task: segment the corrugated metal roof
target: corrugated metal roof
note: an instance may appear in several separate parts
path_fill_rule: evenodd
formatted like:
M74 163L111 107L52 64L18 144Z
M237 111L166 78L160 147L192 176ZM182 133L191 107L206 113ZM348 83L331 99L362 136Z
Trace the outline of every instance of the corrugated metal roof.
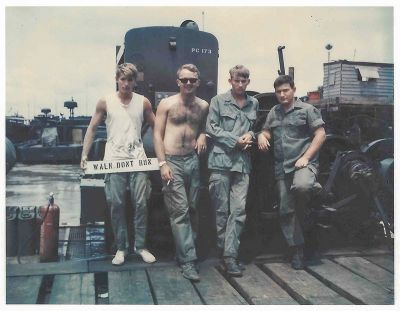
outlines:
M338 60L336 61L332 61L328 63L324 63L323 65L324 67L328 65L341 64L358 65L365 66L369 66L388 67L394 67L394 64L392 63L386 63L368 62L361 62L342 60Z

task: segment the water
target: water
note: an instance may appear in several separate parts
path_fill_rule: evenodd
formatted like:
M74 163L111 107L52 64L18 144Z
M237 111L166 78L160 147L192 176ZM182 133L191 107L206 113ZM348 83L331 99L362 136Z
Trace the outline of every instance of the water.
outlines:
M81 171L78 164L41 164L29 165L17 163L6 176L6 206L39 206L47 204L48 196L50 192L54 193L55 202L60 208L60 226L64 225L75 226L80 224L80 211L81 207L80 188L80 177Z

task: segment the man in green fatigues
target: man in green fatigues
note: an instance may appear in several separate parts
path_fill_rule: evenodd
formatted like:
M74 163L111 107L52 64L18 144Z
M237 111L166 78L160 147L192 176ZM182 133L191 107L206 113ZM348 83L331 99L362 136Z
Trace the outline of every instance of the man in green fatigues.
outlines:
M318 169L318 153L325 140L324 122L318 109L308 103L304 103L299 100L295 100L294 96L296 89L293 79L289 76L284 75L277 78L274 83L275 93L280 104L273 107L268 115L262 131L258 136L258 145L260 150L265 151L270 147L269 141L274 138L275 175L279 201L279 212L282 231L288 244L292 249L292 268L297 269L304 269L303 247L304 243L303 230L304 212L311 195L321 187L316 180Z
M237 262L240 237L246 218L245 208L249 181L249 175L251 167L249 148L255 135L252 129L255 122L258 105L258 100L246 94L246 89L250 81L248 68L238 64L230 70L229 84L233 87L227 92L216 96L212 98L206 125L206 132L212 138L213 144L208 160L208 167L210 171L209 188L212 207L216 211L217 247L223 253L224 263L228 274L232 276L241 276L242 272Z

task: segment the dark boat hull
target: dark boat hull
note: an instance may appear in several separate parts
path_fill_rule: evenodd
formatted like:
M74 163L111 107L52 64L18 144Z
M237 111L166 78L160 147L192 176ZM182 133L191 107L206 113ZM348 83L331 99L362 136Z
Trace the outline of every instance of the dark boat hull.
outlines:
M49 147L45 147L41 145L36 145L24 144L17 147L18 156L18 160L23 163L27 164L50 163L65 163L76 164L80 162L81 155L82 151L82 144L76 144L60 145Z

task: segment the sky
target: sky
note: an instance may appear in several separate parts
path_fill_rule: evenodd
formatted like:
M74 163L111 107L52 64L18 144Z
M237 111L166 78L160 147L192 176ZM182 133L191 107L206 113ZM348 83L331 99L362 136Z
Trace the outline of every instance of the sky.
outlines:
M176 6L172 7L150 6L145 7L117 6L66 7L16 6L11 5L5 6L5 115L17 114L30 118L39 113L41 108L50 108L55 115L70 113L63 106L63 102L72 98L79 103L74 115L91 115L99 98L114 90L115 46L123 44L124 36L129 29L150 26L179 26L185 19L196 20L201 30L214 34L219 42L219 67L218 92L224 92L230 87L227 81L229 68L237 64L243 64L249 68L251 81L248 90L260 92L270 92L279 67L277 47L283 44L286 70L292 65L295 69L295 79L298 96L302 96L322 85L323 65L329 59L325 45L332 44L330 60L346 59L358 61L394 63L393 40L394 7L371 6L341 7L248 6L244 7L224 6Z

